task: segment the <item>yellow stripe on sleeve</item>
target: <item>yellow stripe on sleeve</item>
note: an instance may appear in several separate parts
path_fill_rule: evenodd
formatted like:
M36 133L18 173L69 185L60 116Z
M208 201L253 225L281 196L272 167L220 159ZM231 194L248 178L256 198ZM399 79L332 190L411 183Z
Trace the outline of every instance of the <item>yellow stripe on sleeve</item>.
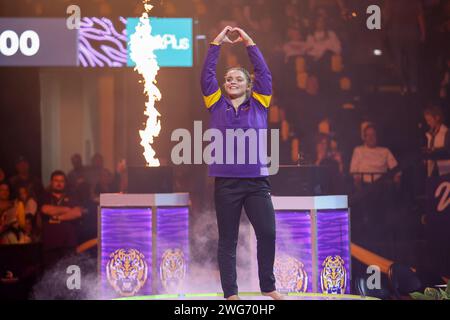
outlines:
M269 108L272 96L270 95L266 95L260 94L256 92L253 92L253 97L262 104L265 108Z
M208 96L204 96L204 100L205 104L208 109L212 107L216 102L218 102L221 96L221 89L219 88L216 92Z

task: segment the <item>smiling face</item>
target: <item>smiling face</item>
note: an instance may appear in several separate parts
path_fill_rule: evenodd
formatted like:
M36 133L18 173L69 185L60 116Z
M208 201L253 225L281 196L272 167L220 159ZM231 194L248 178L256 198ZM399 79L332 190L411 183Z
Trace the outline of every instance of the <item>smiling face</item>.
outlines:
M238 69L230 69L225 76L225 81L224 86L226 94L232 99L239 98L247 94L250 90L251 86L249 77L242 70Z

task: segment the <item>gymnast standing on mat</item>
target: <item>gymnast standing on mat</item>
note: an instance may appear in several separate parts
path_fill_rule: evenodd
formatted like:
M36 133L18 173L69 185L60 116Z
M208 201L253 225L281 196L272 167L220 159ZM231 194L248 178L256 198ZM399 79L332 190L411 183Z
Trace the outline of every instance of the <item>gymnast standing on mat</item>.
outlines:
M241 212L243 207L256 233L259 283L262 294L280 301L285 297L276 291L273 269L275 254L275 215L270 193L271 189L268 178L269 174L267 166L263 161L248 161L254 156L255 149L249 146L251 142L234 145L234 152L225 146L227 142L226 135L229 129L235 130L240 129L244 132L250 130L267 130L267 118L272 92L272 79L271 74L261 52L246 32L241 29L227 26L210 45L201 76L201 86L206 106L211 116L210 127L219 130L223 135L223 160L209 165L209 175L215 178L215 189L214 194L219 236L218 255L221 283L225 298L229 300L239 300L236 269L236 252ZM250 60L254 68L254 81L246 69L238 67L231 68L227 70L222 91L216 78L216 70L222 43L233 43L244 42ZM234 33L238 38L232 41L229 36ZM244 164L238 161L240 156L246 159ZM258 143L260 134L257 134Z

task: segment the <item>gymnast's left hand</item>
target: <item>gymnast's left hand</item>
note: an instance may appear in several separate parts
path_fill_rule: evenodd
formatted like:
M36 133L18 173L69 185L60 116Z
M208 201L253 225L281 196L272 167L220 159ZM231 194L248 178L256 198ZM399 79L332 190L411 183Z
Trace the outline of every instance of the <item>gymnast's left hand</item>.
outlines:
M231 32L236 32L240 35L239 36L235 41L234 39L233 43L242 42L247 46L250 46L255 44L251 37L242 29L237 27L234 27Z

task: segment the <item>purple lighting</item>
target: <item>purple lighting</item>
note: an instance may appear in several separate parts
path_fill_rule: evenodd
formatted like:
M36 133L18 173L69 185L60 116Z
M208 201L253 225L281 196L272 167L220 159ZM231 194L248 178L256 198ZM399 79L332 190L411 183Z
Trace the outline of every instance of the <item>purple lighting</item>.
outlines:
M318 288L322 293L339 294L350 293L350 275L351 267L349 228L349 215L347 210L336 210L332 211L317 211L317 241L319 277L318 282ZM337 276L328 276L332 273Z
M138 294L153 294L152 287L152 209L148 208L101 208L101 269L102 287L103 293L108 295L114 291L112 282L116 283L118 287L125 289L129 286L142 286ZM139 274L135 268L131 270L125 266L119 265L113 270L107 274L107 265L115 258L111 256L117 251L122 249L128 251L136 250L144 256L144 260L147 266L148 273L145 277ZM116 289L114 294L119 297L124 295ZM116 257L117 260L125 261L124 256ZM136 255L133 259L139 259Z

